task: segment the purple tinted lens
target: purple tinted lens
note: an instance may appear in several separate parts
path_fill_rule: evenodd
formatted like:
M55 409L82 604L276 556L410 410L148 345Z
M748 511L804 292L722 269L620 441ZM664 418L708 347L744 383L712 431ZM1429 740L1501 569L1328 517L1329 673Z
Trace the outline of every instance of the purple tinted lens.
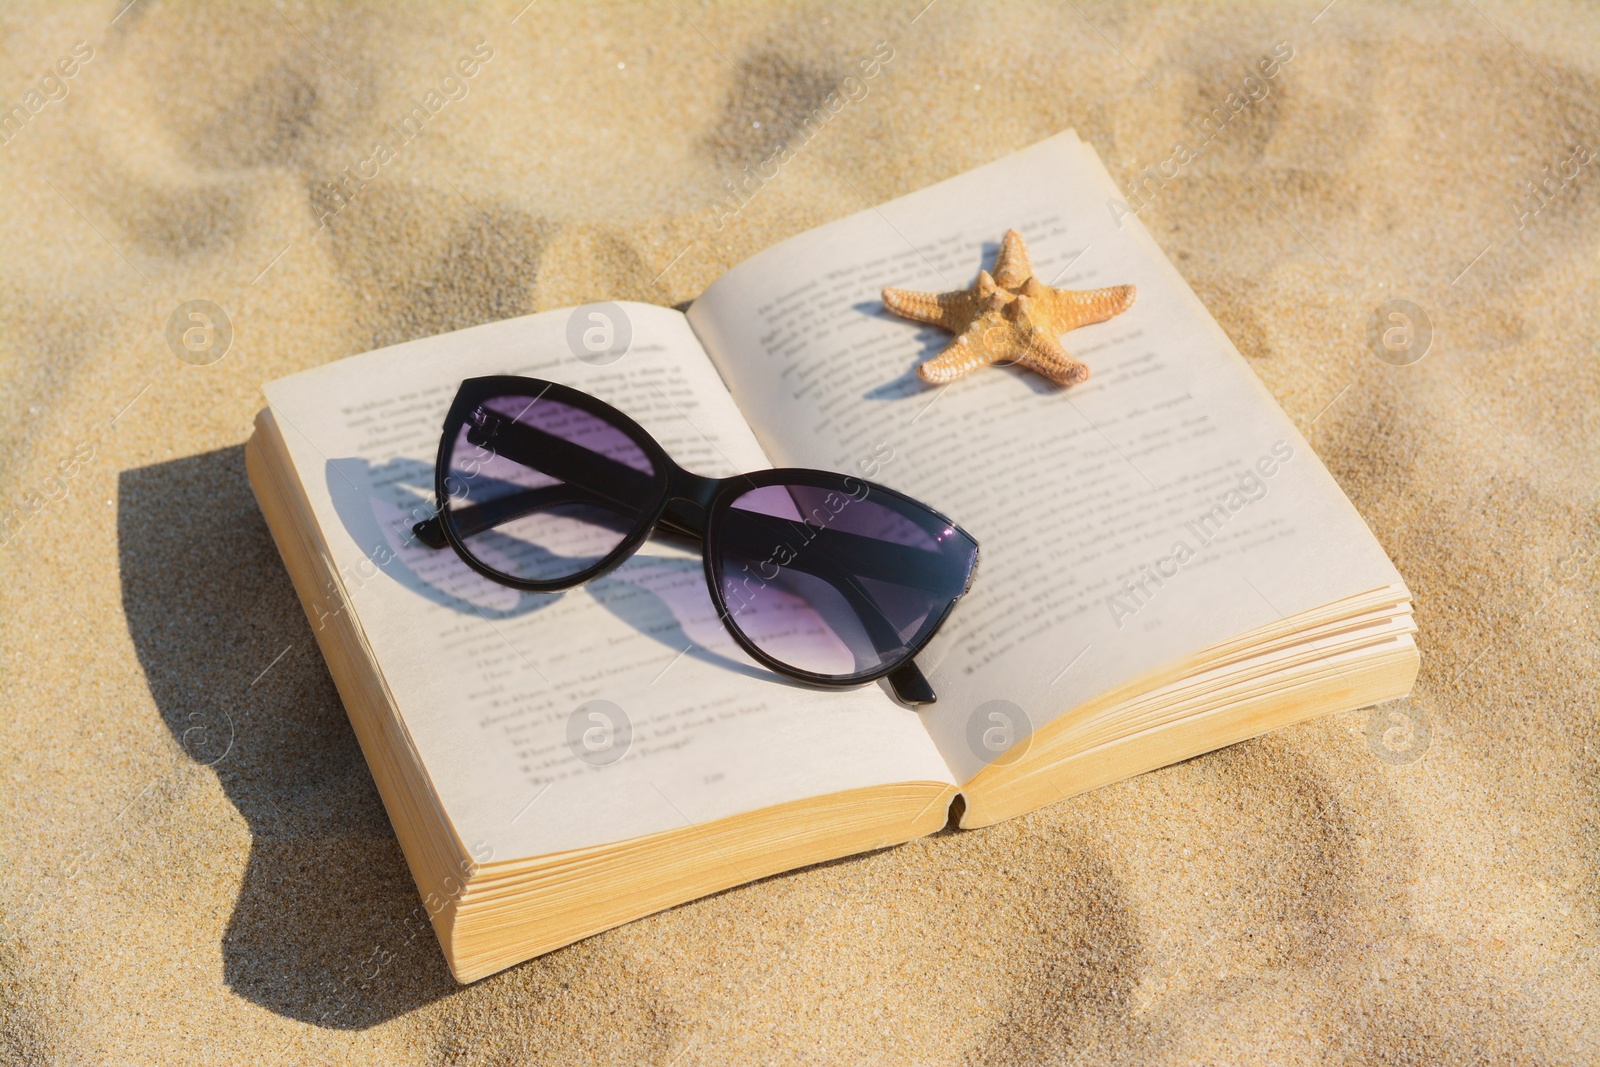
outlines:
M902 661L929 636L966 585L977 555L975 542L926 509L852 479L841 479L837 486L773 485L744 492L719 519L712 566L733 626L771 658L801 671L841 679L865 675Z
M448 458L445 520L472 556L496 572L527 581L559 581L578 574L609 556L644 520L661 493L654 466L641 447L626 433L598 416L552 399L526 396L499 396L482 401L455 432Z

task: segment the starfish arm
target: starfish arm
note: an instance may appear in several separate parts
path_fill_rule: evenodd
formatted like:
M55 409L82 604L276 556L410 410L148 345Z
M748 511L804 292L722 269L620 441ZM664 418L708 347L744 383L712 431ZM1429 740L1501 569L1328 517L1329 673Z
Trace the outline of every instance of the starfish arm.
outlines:
M1032 276L1033 270L1030 257L1024 240L1018 231L1011 229L1005 235L995 262L994 279L1001 286L1008 289L1015 289L1023 285L1026 280Z
M1000 359L1002 354L984 343L975 326L959 336L937 356L920 364L916 371L921 380L934 384L945 384Z
M1066 352L1059 342L1040 329L1035 328L1028 339L1027 345L1015 359L1018 364L1032 369L1061 385L1068 386L1080 383L1089 377L1089 368Z
M956 333L964 331L976 312L975 302L971 290L961 290L943 293L927 293L895 288L885 288L882 292L883 303L889 310L902 317L936 325Z
M1100 289L1077 291L1039 286L1040 292L1029 294L1045 308L1057 333L1063 333L1081 326L1107 320L1124 311L1133 304L1136 297L1136 288L1132 285L1119 285Z

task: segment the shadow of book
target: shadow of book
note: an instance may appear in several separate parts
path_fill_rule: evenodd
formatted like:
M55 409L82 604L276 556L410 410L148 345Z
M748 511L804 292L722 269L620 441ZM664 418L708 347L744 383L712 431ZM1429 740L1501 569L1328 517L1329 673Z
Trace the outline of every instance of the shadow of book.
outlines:
M130 635L157 708L174 738L194 762L210 768L252 834L251 850L222 947L225 982L238 995L292 1019L353 1030L375 1025L455 991L392 829L306 619L248 485L241 446L123 472L118 485L118 542L123 607Z

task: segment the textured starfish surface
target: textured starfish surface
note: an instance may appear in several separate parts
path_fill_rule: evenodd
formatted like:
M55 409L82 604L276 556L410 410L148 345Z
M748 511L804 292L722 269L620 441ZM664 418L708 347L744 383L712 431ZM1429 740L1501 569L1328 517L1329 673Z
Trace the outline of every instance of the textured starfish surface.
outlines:
M958 335L940 354L917 367L921 380L941 385L987 365L1011 361L1034 370L1064 386L1087 380L1090 368L1067 353L1058 340L1062 334L1077 327L1110 319L1132 305L1137 291L1131 284L1081 291L1051 288L1035 278L1024 239L1016 230L1006 232L992 274L984 269L970 289L941 293L926 293L886 287L881 295L886 308L903 317L936 325Z

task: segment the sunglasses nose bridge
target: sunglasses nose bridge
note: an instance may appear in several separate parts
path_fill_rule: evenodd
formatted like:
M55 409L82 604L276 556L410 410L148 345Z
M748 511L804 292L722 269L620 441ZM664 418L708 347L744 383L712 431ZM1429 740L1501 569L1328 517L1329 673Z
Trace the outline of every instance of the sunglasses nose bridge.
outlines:
M700 476L679 467L672 471L668 485L668 501L665 517L671 524L697 534L704 534L711 504L723 484L721 480Z

